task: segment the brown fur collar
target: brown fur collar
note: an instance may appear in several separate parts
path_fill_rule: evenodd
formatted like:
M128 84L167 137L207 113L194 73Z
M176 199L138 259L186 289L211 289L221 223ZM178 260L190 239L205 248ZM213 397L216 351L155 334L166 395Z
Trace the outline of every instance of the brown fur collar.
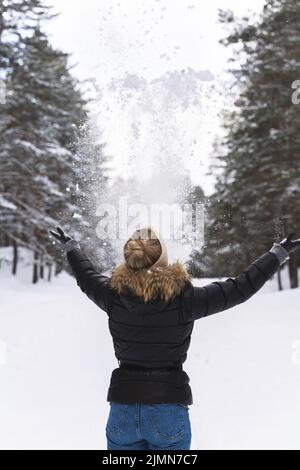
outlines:
M158 296L166 301L179 294L187 283L192 281L182 262L177 261L164 267L156 267L148 269L135 270L127 266L125 263L120 265L113 270L110 282L111 286L120 294L125 294L129 291L133 295L141 298L146 302L155 298Z

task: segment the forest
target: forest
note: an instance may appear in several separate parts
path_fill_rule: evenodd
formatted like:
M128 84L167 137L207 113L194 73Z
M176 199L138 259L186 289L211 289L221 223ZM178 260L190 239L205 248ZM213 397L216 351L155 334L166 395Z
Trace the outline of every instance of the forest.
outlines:
M65 229L81 239L87 251L95 253L101 269L111 269L114 265L114 247L109 240L93 242L97 223L96 206L109 191L125 192L128 185L121 180L113 181L110 175L110 159L105 150L106 145L90 118L89 105L81 84L72 72L68 54L54 48L43 28L44 23L53 21L55 13L40 0L0 0L0 81L1 85L0 116L0 228L1 264L10 262L12 275L17 275L21 253L32 253L32 282L37 283L40 278L49 279L67 267L59 249L49 235L49 228L61 223ZM233 93L235 97L233 109L223 109L221 120L224 131L223 139L216 139L210 172L217 175L214 192L207 197L199 185L190 186L182 202L204 203L206 208L205 245L202 250L192 249L187 266L194 277L219 277L236 275L256 257L289 232L300 233L300 164L299 148L300 105L296 94L299 86L300 40L300 0L272 0L267 2L260 17L236 17L231 10L219 10L219 20L226 32L221 40L223 47L234 51L228 67L233 83L222 93ZM300 263L299 254L292 254L289 263L290 288L299 287L298 270ZM283 288L278 271L278 288Z

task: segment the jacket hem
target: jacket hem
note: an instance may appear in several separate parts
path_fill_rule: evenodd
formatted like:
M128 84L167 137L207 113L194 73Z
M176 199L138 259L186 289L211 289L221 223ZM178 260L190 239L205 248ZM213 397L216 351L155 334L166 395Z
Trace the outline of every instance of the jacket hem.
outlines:
M157 371L153 370L143 371L130 371L120 368L116 368L112 373L110 384L107 396L107 402L155 404L162 403L180 403L185 405L189 405L193 404L192 392L189 383L189 378L185 371Z

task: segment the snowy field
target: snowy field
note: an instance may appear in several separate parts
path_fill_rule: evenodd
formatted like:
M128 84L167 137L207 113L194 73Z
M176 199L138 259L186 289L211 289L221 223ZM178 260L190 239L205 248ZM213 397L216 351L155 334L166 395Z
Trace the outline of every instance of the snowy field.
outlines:
M82 294L72 277L63 273L51 283L43 282L34 287L22 279L8 278L5 268L0 270L0 449L106 449L105 426L109 409L106 396L111 370L117 366L107 325L107 316ZM276 292L277 286L274 278L260 292L246 303L226 312L196 322L185 370L190 375L194 401L190 409L193 436L191 449L300 449L300 289ZM194 283L204 284L208 280Z

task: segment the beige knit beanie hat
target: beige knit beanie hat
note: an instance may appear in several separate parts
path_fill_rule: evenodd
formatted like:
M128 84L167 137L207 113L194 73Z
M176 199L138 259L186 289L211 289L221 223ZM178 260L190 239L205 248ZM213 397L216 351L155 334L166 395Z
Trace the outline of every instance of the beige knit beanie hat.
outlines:
M123 251L126 264L133 269L144 269L146 268L151 269L159 267L164 267L168 265L168 259L166 246L164 241L157 230L150 226L136 230L125 243Z

